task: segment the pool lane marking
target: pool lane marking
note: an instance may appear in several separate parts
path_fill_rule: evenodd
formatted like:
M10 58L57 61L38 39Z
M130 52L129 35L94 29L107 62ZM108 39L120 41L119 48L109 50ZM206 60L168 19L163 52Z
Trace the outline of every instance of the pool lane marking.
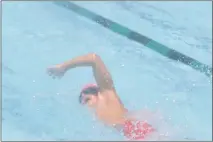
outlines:
M207 65L202 63L197 60L183 54L173 49L171 49L164 45L157 42L152 39L147 37L128 28L110 20L105 18L104 17L94 13L95 12L90 11L71 2L65 1L57 1L53 3L55 3L68 9L95 22L112 31L126 37L131 40L135 41L159 53L164 56L176 61L184 63L184 64L189 66L198 71L199 71L209 77L212 77L212 67L210 67Z

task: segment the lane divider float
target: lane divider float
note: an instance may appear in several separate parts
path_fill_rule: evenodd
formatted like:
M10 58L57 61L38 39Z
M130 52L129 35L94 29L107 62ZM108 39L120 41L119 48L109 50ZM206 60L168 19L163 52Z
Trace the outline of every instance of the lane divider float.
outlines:
M164 45L157 42L152 39L132 30L115 22L112 21L84 8L77 5L69 1L55 1L54 3L58 5L62 6L68 9L97 23L108 29L129 39L139 43L155 51L164 56L176 61L181 62L204 74L209 77L212 77L212 67L209 67L209 66L202 63L197 60L183 54L173 49L171 49Z

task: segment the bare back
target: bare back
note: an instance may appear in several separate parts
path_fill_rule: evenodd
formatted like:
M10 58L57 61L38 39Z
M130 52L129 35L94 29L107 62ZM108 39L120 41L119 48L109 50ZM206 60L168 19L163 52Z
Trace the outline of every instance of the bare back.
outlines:
M99 100L97 105L95 109L96 114L99 119L107 124L111 125L115 124L119 124L123 123L126 112L126 110L121 102L117 96L114 91L111 90L107 91L101 92L98 98Z

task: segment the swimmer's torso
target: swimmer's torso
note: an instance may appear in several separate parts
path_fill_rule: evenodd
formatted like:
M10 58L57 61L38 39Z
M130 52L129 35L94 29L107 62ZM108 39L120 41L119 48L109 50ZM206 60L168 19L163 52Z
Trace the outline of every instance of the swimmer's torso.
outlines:
M105 123L110 125L123 123L125 114L126 114L126 110L123 105L120 101L119 98L117 98L113 91L105 91L105 92L100 94L98 99L99 99L97 106L95 107L95 111L98 118L99 119L105 122Z

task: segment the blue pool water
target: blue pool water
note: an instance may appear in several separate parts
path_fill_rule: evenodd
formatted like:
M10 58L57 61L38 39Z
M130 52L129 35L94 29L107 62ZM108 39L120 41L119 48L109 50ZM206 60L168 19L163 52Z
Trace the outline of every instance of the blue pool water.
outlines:
M198 140L211 140L212 136L212 99L211 80L203 74L194 70L187 66L170 60L139 44L118 35L78 15L51 2L3 2L2 11L3 15L2 66L3 75L2 88L3 140L124 140L124 138L115 131L96 121L95 117L87 111L87 109L79 105L77 99L81 87L86 83L95 81L93 80L91 69L83 68L75 69L70 71L60 80L52 80L46 73L46 68L51 65L62 62L73 57L91 52L95 52L101 56L112 74L116 87L118 93L127 108L131 110L139 110L146 108L154 111L158 110L167 120L168 125L172 128L167 131L179 129L177 130L182 134L178 137L186 137ZM77 4L124 25L149 37L211 66L212 42L212 6L210 2L74 2ZM158 128L162 129L163 125Z

